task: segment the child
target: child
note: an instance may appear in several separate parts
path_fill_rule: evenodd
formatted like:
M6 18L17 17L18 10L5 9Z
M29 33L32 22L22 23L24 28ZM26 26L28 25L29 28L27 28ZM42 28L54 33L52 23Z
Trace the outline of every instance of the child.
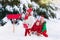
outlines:
M28 28L28 19L29 15L27 13L25 16L23 25L25 29L25 36L27 36L27 34L30 35L30 28Z
M42 27L42 31L41 32L43 36L47 37L49 36L45 33L47 33L46 24L45 20L44 19L44 15L41 15L41 16L40 20L43 25Z
M37 20L31 29L32 32L37 32L38 37L41 33L42 29L42 25L39 20Z
M26 14L24 20L25 21L23 25L24 25L25 29L25 35L26 37L28 33L30 35L31 28L32 24L33 26L34 18L31 13L32 9L29 8L26 12ZM33 21L33 22L32 23L32 21Z
M42 35L46 37L48 37L47 32L46 26L46 22L43 23L42 31Z

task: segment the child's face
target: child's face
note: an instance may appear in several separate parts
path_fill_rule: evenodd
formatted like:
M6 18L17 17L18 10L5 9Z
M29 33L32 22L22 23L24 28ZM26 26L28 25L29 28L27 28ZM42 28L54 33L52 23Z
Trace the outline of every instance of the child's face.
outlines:
M39 26L40 22L37 22L36 25Z

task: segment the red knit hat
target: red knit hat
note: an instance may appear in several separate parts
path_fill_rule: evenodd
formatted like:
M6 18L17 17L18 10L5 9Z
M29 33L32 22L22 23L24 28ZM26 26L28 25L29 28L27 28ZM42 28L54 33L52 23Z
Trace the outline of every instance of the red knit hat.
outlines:
M29 13L33 12L32 11L32 8L30 8L26 11Z
M28 24L25 23L23 24L24 28L28 28Z

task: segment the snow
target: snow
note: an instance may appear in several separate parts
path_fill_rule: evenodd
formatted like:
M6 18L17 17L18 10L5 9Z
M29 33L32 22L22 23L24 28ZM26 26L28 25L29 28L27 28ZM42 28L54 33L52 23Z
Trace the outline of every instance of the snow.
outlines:
M31 28L36 21L35 17L31 16L29 16L28 19L27 23L29 24L29 28Z
M60 29L60 20L54 19L56 21L51 20L50 22L50 20L46 20L47 22L47 26L48 38L47 38L43 36L39 36L35 35L27 36L25 37L24 35L25 29L23 28L22 21L19 21L20 24L18 26L16 23L15 28L15 32L13 32L12 27L13 27L10 21L7 21L9 22L5 25L1 27L0 28L0 40L60 40L59 36L60 38L60 31L59 33Z
M2 8L2 5L0 3L0 8Z
M19 9L15 4L13 8L14 9L17 11L19 11Z
M15 32L13 32L13 25L11 23L10 20L7 19L6 16L4 20L5 21L8 20L8 22L6 23L6 25L3 26L0 26L0 40L60 40L60 20L57 19L50 19L50 20L46 20L47 21L47 24L46 25L47 25L47 33L48 33L48 37L47 38L43 36L31 35L31 36L27 36L26 37L24 36L25 29L24 29L22 24L23 22L22 21L19 21L19 25L16 24L16 25L14 25L15 28ZM57 18L60 18L60 14L59 13L60 13L60 10L59 11L56 11L57 14ZM26 1L23 0L20 0L21 1L21 4L25 4L26 3L27 4ZM6 7L7 8L7 10L10 10L8 8L10 8L10 6L9 5ZM35 4L33 5L35 7L36 6ZM11 7L11 11L13 11ZM58 14L57 12L59 12ZM27 5L26 5L27 6ZM38 6L37 6L38 7ZM59 15L59 16L58 15Z
M60 31L59 27L60 29L60 25L58 24L60 24L60 20L55 20L57 21L51 21L47 23L47 26L49 37L53 38L53 40L59 40L60 38L59 39L60 34L59 31Z
M28 8L28 4L31 4L31 1L29 0L20 0L20 2L23 6L24 3L27 9ZM21 7L22 7L22 6L21 5Z
M13 8L11 6L7 5L6 7L6 11L7 10L11 12L13 12Z
M33 1L32 0L32 5L34 9L40 8L39 7L39 5L37 4Z

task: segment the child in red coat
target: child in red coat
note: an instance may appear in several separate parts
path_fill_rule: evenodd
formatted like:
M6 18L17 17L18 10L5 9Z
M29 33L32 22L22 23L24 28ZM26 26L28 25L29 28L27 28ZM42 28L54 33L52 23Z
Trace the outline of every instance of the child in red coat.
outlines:
M32 32L37 32L37 35L40 35L42 30L42 25L39 20L37 20L31 29Z
M41 32L43 36L48 37L46 25L46 23L44 19L44 15L41 15L41 16L40 20L43 26L42 27L42 31Z
M28 28L28 25L26 21L28 20L28 16L25 16L25 17L23 25L25 29L25 36L27 36L27 34L30 35L30 28Z

